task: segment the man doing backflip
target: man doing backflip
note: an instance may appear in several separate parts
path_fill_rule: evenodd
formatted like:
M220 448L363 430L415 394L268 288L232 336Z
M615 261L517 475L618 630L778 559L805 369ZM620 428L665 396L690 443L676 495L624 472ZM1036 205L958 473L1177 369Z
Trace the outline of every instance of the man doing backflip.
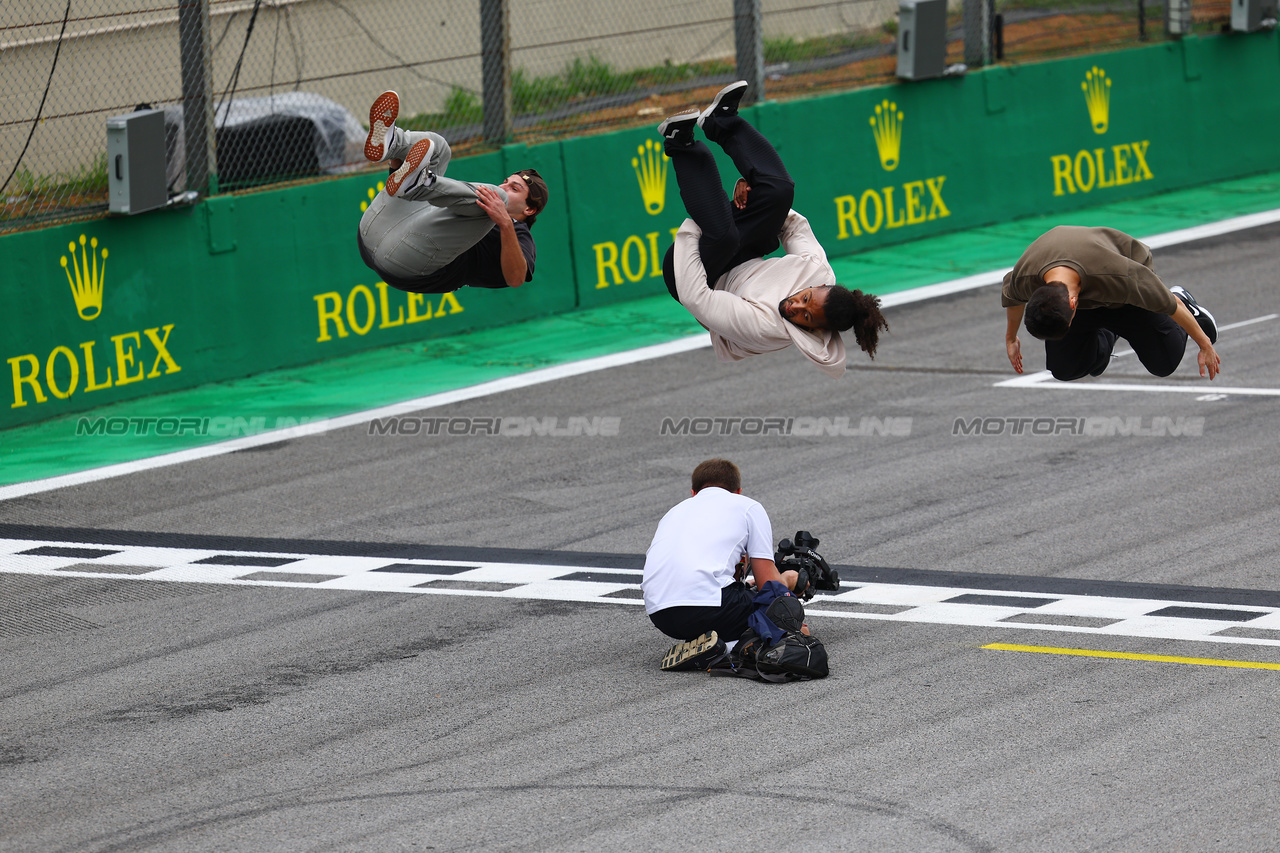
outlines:
M1033 242L1003 281L1002 302L1007 314L1006 349L1015 372L1024 372L1018 330L1024 317L1028 332L1045 342L1046 366L1056 379L1067 381L1103 374L1110 361L1117 336L1127 340L1149 373L1162 377L1172 374L1183 357L1188 336L1197 343L1200 375L1213 379L1220 372L1220 360L1213 346L1217 339L1216 321L1183 287L1167 288L1153 270L1151 250L1138 240L1113 228L1057 226Z
M791 209L795 185L773 146L737 112L748 83L740 80L721 90L707 109L671 116L659 126L689 217L679 229L663 266L668 290L709 331L717 357L726 362L794 346L828 375L839 378L845 368L845 347L839 332L852 328L860 348L874 358L879 331L887 328L876 297L839 286L823 249L803 216ZM711 150L693 135L698 127L730 156L741 176L731 200L726 194ZM765 259L781 244L786 256Z
M396 127L400 100L394 91L386 91L376 99L370 110L370 128L364 155L373 162L387 162L391 171L383 191L377 194L360 220L357 238L361 257L388 285L404 291L422 293L449 293L463 286L490 288L517 287L532 279L537 249L529 229L548 201L548 187L536 170L524 168L497 185L471 183L444 177L452 152L445 138L433 132L409 132Z

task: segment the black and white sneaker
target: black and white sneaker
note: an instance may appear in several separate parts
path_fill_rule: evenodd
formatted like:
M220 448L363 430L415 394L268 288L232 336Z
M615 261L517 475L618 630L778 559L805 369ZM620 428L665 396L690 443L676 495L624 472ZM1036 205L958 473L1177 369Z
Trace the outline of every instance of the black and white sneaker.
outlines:
M1216 344L1217 338L1217 328L1216 321L1212 314L1198 304L1192 295L1179 285L1169 289L1173 294L1183 302L1209 340L1211 344Z
M707 118L714 114L718 116L725 117L736 115L741 101L749 85L748 81L740 80L725 87L718 92L709 106L698 116L697 125L701 128Z
M726 653L726 643L719 639L717 632L709 631L692 640L674 645L664 657L660 669L664 671L687 671L706 670L709 664L722 656Z
M658 131L670 144L680 147L687 147L695 142L694 129L699 123L700 114L696 109L671 116L664 120L658 127Z

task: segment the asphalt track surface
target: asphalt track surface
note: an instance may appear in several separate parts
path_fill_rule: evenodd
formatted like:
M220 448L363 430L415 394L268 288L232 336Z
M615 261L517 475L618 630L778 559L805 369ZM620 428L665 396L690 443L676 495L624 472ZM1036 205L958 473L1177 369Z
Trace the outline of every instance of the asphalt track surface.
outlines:
M1218 316L1224 373L1213 384L1196 376L1193 346L1175 376L1157 380L1123 354L1100 379L1063 386L1036 380L1043 352L1023 333L1029 381L1011 384L996 287L890 309L891 330L874 362L855 352L845 379L833 383L790 352L722 366L705 349L452 405L432 417L608 423L597 435L372 435L362 426L0 502L0 830L0 850L545 850L759 849L996 850L1260 850L1275 846L1279 675L1280 624L1277 427L1280 356L1274 259L1278 225L1156 251L1164 281L1186 286ZM686 494L691 467L716 454L739 463L746 491L769 509L776 539L808 528L847 582L841 594L810 604L810 623L832 654L832 676L783 686L657 670L667 644L636 605L634 580L658 518ZM713 419L712 435L663 435L662 421ZM790 435L756 425L794 417Z

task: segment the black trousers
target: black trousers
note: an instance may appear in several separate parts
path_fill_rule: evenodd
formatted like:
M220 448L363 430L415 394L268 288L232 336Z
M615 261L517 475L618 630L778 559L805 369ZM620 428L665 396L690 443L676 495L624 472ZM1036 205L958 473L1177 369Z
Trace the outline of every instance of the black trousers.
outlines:
M689 146L672 145L669 139L665 149L676 175L682 201L689 215L702 230L699 248L709 287L725 272L744 261L762 257L779 248L779 235L794 200L794 183L773 146L741 116L718 117L713 115L706 119L702 129L707 138L719 144L751 187L746 208L738 209L725 191L715 159L707 145L699 141ZM674 279L674 251L671 247L664 258L664 279L670 295L678 300Z
M1069 381L1101 373L1109 361L1116 337L1126 339L1145 368L1153 375L1163 377L1174 373L1184 354L1188 335L1170 316L1133 306L1124 306L1116 309L1105 308L1077 310L1066 337L1057 341L1045 341L1046 365L1056 380ZM1112 335L1105 334L1103 330L1111 331Z
M677 606L657 611L649 616L651 621L661 632L673 638L686 641L691 640L711 630L715 630L721 639L727 642L736 641L746 630L748 617L753 610L755 593L742 582L736 581L722 589L722 602L720 607Z

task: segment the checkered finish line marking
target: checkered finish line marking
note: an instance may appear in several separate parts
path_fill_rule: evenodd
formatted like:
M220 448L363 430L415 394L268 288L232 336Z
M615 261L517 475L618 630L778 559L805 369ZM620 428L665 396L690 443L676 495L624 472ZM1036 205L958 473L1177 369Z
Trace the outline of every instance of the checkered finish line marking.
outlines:
M149 546L110 545L0 538L0 572L59 577L101 578L253 586L490 597L642 605L640 570L502 562L437 560ZM908 584L845 582L839 592L821 593L805 606L809 616L1036 630L1227 643L1280 646L1280 608L1084 595L1009 592Z

